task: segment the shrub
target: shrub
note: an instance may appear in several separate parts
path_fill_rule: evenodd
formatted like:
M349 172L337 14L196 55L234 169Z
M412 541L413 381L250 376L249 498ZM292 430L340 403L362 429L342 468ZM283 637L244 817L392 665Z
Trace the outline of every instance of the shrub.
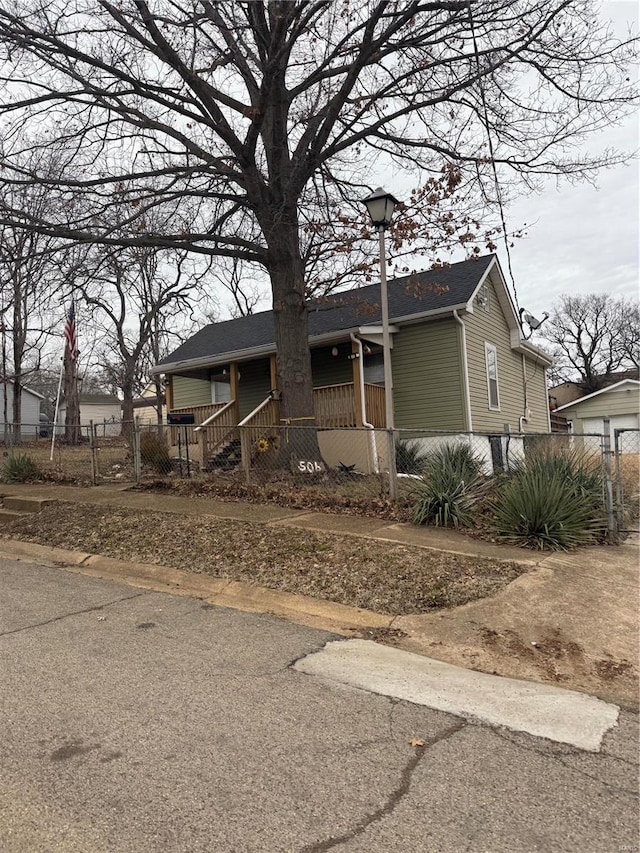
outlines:
M143 432L140 437L140 453L142 463L151 467L161 475L165 475L170 472L172 467L168 447L164 440L156 434L152 432Z
M419 443L414 441L397 441L395 447L396 467L397 473L419 475L423 473L425 462L425 455Z
M543 450L531 453L525 461L517 464L510 477L506 479L494 502L495 529L500 536L511 542L541 549L565 550L596 542L603 537L606 525L603 503L603 487L601 471L590 455L580 451L567 450L561 453Z
M473 524L472 512L485 491L485 481L481 469L481 464L474 456L470 447L464 443L444 446L425 455L423 480L416 486L416 497L412 514L412 523L419 525L428 523L444 527L467 527Z
M9 456L2 467L0 474L0 479L6 483L27 482L39 478L40 474L40 469L34 460L27 453Z

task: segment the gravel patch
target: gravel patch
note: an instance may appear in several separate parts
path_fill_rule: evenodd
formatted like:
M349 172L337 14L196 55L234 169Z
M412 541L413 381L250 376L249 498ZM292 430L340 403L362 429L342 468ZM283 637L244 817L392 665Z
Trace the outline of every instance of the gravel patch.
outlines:
M182 516L175 514L82 504L52 505L37 514L22 517L6 527L4 537L73 550L79 550L131 561L151 563L315 597L391 615L418 614L462 604L495 594L527 569L512 562L474 558L346 536L220 519L208 516Z

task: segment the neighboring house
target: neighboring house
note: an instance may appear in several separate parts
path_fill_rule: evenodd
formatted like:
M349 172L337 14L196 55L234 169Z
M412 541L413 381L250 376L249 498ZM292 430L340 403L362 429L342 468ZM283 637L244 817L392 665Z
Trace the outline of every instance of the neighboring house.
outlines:
M552 359L524 338L496 256L492 255L389 281L388 289L395 423L396 429L463 433L550 432L546 374ZM154 374L164 374L168 412L194 413L196 424L208 423L200 432L201 452L206 460L214 457L218 446L234 437L236 425L257 425L267 434L269 425L279 425L275 335L273 311L268 311L206 326L153 369ZM346 427L385 427L380 284L375 284L309 301L309 329L316 418L321 450L328 465L337 464L339 450L332 449L332 434ZM368 437L361 434L348 462L356 462L359 470L375 470ZM348 439L342 431L341 446Z
M79 397L80 413L80 426L87 427L93 422L98 437L121 435L121 401L115 395L105 394L81 393ZM66 416L66 404L63 399L60 404L57 422L57 433L63 432Z
M549 388L549 393L550 409L555 410L583 397L587 395L584 384L580 382L566 381ZM624 371L618 371L599 377L600 389L616 384L625 379L632 379L639 380L640 378L638 367Z
M155 425L158 423L158 403L156 394L155 383L148 383L143 389L139 397L134 398L133 402L134 416L142 426ZM162 419L162 409L165 403L165 396L163 391L160 406L160 415Z
M573 434L605 434L604 418L609 418L609 431L612 443L615 437L615 430L626 430L635 431L626 436L621 445L624 451L638 453L640 445L638 431L640 427L640 381L633 379L626 379L582 397L556 409L570 422Z
M41 403L45 398L40 394L23 385L21 399L21 423L20 432L23 437L35 437L39 435L40 429L40 411ZM4 437L6 426L13 432L13 402L14 382L8 381L1 384L0 397L0 411L1 433ZM6 424L4 414L5 408L5 390L6 392L6 407L7 417Z

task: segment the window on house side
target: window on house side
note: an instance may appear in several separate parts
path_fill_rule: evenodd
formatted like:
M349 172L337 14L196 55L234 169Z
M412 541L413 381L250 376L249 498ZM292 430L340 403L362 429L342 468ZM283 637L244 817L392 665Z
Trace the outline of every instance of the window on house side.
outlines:
M226 382L211 380L211 393L212 403L229 402L231 398L230 393L230 384Z
M498 380L498 375L497 352L496 348L493 344L485 343L485 350L488 390L488 396L489 410L500 410Z

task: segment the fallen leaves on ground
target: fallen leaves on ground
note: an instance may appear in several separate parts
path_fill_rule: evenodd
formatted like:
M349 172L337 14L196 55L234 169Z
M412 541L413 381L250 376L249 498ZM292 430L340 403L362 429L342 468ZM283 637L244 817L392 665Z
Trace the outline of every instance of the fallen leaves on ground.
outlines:
M526 570L515 563L475 558L336 534L322 534L295 528L285 528L199 515L184 515L87 504L52 504L36 514L18 519L6 528L6 537L72 550L80 550L126 560L156 564L315 597L392 615L424 613L438 608L451 607L495 594Z

